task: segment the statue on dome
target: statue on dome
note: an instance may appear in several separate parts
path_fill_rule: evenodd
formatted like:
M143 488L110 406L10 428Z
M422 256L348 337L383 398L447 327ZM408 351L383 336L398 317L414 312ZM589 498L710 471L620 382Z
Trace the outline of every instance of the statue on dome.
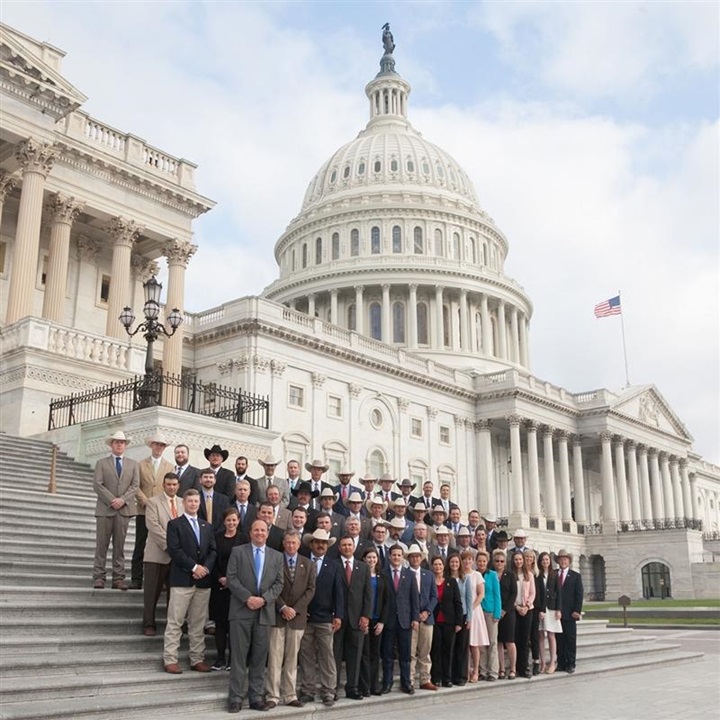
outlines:
M395 48L394 39L391 31L389 23L385 23L382 28L383 32L382 39L385 54L392 54Z

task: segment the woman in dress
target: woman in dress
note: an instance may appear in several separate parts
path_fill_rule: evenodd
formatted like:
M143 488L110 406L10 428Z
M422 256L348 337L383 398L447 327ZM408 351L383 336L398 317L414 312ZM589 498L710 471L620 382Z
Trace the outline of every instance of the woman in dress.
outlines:
M431 567L433 574L438 596L438 602L434 610L435 623L433 627L433 636L431 652L431 681L435 686L452 687L452 663L454 643L456 634L461 630L464 618L460 593L456 580L446 575L446 570L442 558L438 556L433 559Z
M549 553L543 551L538 558L539 571L536 580L536 591L535 610L538 620L537 654L533 651L533 659L539 663L539 671L548 674L553 674L557 666L557 651L555 634L562 633L561 613L558 607L557 574L551 567L551 559ZM547 636L549 651L549 661L545 663L545 636Z
M388 586L388 581L379 565L378 553L374 547L370 547L362 554L362 560L370 569L370 582L373 600L371 616L368 631L364 636L361 663L359 685L359 692L366 697L381 694L381 686L379 680L380 652L382 641L382 633L387 620L388 606L387 600Z
M212 572L213 580L209 605L209 618L215 622L215 641L217 657L212 669L219 670L229 669L231 649L229 647L229 622L228 618L231 594L227 587L227 580L226 575L228 562L233 548L245 539L239 531L239 516L236 508L227 508L223 514L223 522L224 528L218 531L215 536L217 551L217 557ZM226 655L227 649L227 665L225 659Z
M502 613L500 582L496 571L489 568L490 555L486 550L479 550L476 559L476 565L484 580L484 596L481 605L488 635L488 644L480 647L479 678L494 682L498 677L498 647L497 643L498 625Z
M515 679L516 675L515 670L516 657L515 636L515 623L516 619L515 602L517 591L516 582L512 573L506 568L506 552L502 549L496 549L492 554L493 566L499 578L501 595L501 618L498 625L497 641L498 649L498 679L504 679L507 675L507 679ZM507 666L505 655L507 651Z
M466 685L468 679L469 631L474 593L471 580L465 574L461 555L455 554L449 556L447 563L447 574L456 581L459 588L463 612L463 621L460 629L456 635L453 649L452 668L452 684L460 686Z
M531 549L526 551L514 553L512 557L512 567L517 587L517 592L515 602L515 608L517 615L515 632L516 656L516 670L518 675L530 679L532 675L528 664L530 633L532 622L535 593L535 574L537 570L535 566L535 553Z
M488 634L482 607L482 602L485 595L485 582L481 573L474 569L475 560L471 553L463 552L461 556L466 582L471 589L473 595L469 611L469 639L470 657L469 682L474 683L479 680L479 669L480 647L488 645Z

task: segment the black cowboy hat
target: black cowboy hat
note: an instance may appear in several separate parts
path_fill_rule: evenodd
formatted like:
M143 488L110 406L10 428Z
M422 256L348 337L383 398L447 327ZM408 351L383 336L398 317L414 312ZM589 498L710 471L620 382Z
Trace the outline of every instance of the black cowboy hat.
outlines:
M223 450L217 443L210 448L204 448L204 455L207 460L211 454L221 454L224 463L228 458L229 454L229 450Z

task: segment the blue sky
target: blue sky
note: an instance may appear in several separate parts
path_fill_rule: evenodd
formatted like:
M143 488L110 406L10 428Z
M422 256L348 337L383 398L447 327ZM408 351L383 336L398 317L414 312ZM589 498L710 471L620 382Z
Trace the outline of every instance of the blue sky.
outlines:
M453 154L474 181L481 204L508 237L511 249L505 270L527 289L535 305L530 337L533 372L572 391L624 385L618 318L594 320L592 306L622 290L632 383L655 383L696 439L696 448L715 461L719 460L718 249L719 5L715 2L344 2L340 3L18 2L3 0L2 21L65 50L64 75L89 97L85 109L103 122L139 136L167 152L198 162L198 191L218 201L218 207L195 224L198 251L187 273L188 310L201 310L246 294L256 294L277 276L272 246L300 206L307 185L323 161L364 127L368 117L364 86L379 69L381 25L389 20L395 37L397 70L411 83L410 120L425 136ZM205 279L209 272L218 278L209 288Z

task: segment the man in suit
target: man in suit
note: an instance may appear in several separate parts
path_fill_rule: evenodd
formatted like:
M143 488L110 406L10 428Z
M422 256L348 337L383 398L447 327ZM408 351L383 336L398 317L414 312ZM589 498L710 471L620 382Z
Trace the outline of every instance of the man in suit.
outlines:
M413 688L417 677L420 689L434 691L438 689L436 685L431 682L431 662L430 657L434 624L434 611L438 601L436 585L432 573L421 566L427 559L427 554L416 544L412 544L405 555L410 569L414 574L419 594L419 623L417 629L412 630L411 645L411 656L410 677Z
M298 659L302 638L307 625L308 607L314 596L316 584L316 567L310 560L298 553L301 542L299 535L295 530L285 530L283 541L284 556L284 578L283 589L276 601L276 614L275 625L270 627L268 631L269 649L266 682L266 706L272 710L282 699L285 704L292 707L303 707L304 703L298 699L296 687Z
M205 458L212 469L216 476L216 491L224 494L230 502L234 498L235 482L235 474L222 466L229 456L229 451L221 448L217 443L210 448L204 448L204 454Z
M498 519L493 513L488 513L481 519L483 519L486 531L486 550L490 553L497 548L497 523Z
M336 684L336 695L339 689L342 662L345 661L346 673L345 693L347 698L361 701L363 697L358 688L364 636L368 631L373 601L369 567L354 557L355 547L352 538L345 536L340 539L339 547L341 574L344 584L344 621L339 630L335 633L333 642L337 677Z
M217 555L214 533L211 524L198 517L200 502L200 492L193 488L185 492L183 499L184 514L168 522L167 529L167 550L171 560L169 573L170 599L168 606L163 658L165 672L172 674L183 673L178 664L178 656L183 624L187 617L187 632L189 640L189 655L191 670L199 672L210 672L210 666L204 662L205 652L205 641L204 626L207 616L211 582L211 574Z
M178 494L181 498L186 490L191 488L200 489L199 480L199 469L189 464L189 450L187 445L183 444L179 444L174 447L175 472L178 476L180 484Z
M452 547L450 543L450 531L444 525L435 529L434 542L430 543L429 548L429 557L428 561L431 565L434 557L441 557L445 563L449 557L454 554L458 554L457 548Z
M235 483L235 492L234 499L232 506L238 510L239 516L239 531L248 534L251 525L256 516L257 510L256 506L250 502L250 482L246 479Z
M555 556L559 566L557 580L558 596L558 607L561 612L561 618L562 632L555 635L557 643L557 669L571 674L575 672L576 661L577 623L582 618L583 596L584 592L581 575L570 568L572 561L572 555L562 548Z
M396 479L390 473L384 473L378 480L381 487L377 494L380 495L387 504L387 507L390 507L392 501L401 496L398 493L393 491L392 489L396 482Z
M455 506L449 511L449 516L445 524L454 536L456 537L462 527L468 527L461 522L461 512L459 507Z
M369 538L369 536L365 537L361 535L361 523L355 518L351 517L346 519L343 531L343 534L351 538L355 547L354 553L356 558L360 559L366 548L372 545L372 542Z
M319 504L317 500L321 491L326 487L332 488L332 485L322 480L323 475L330 468L319 459L315 459L311 462L305 462L305 469L311 474L310 484L313 500L313 508L319 511Z
M112 539L112 585L114 589L127 590L128 586L125 579L124 545L130 518L135 515L137 510L136 497L139 487L139 471L137 462L123 456L129 441L124 432L118 431L105 440L112 454L97 461L94 472L93 487L98 497L95 510L96 524L96 544L93 573L94 589L104 589L106 582L106 564L109 545Z
M287 481L290 494L290 500L287 508L291 511L297 505L297 501L294 492L301 481L300 475L301 471L299 462L293 459L287 462Z
M131 565L131 580L130 589L141 589L143 581L143 560L145 547L148 534L145 516L145 508L149 499L163 491L163 479L167 473L172 473L173 465L163 458L163 453L167 446L167 442L159 433L146 439L146 445L151 449L151 455L138 463L140 482L139 488L136 498L137 502L136 529L135 542Z
M284 531L273 524L274 516L273 506L268 501L262 501L258 507L256 517L265 521L268 526L268 534L266 542L267 546L278 552L283 552L283 541Z
M281 506L286 508L290 500L290 489L287 481L283 478L275 475L275 471L279 461L270 456L268 456L263 459L257 460L263 468L264 475L256 480L258 485L259 497L259 501L263 501L267 499L267 488L273 485L279 488L281 492Z
M384 630L382 642L383 676L382 694L388 694L392 688L393 680L394 653L396 645L400 671L402 691L411 695L415 693L410 678L411 644L412 631L418 627L419 619L419 594L414 573L409 569L403 567L404 554L401 546L395 545L390 550L389 558L390 566L387 571L389 583L388 604L388 620Z
M244 480L248 482L250 486L249 502L255 506L259 500L260 496L257 480L249 476L247 473L249 461L246 456L238 456L235 461L235 483Z
M201 488L199 516L211 524L215 533L223 528L223 513L229 507L229 502L226 496L222 493L216 491L216 475L212 469L208 467L202 470L200 474L200 482Z
M372 533L372 544L375 548L378 555L378 573L385 571L389 566L389 545L387 545L387 529L384 523L382 524L379 523L374 526Z
M427 514L429 514L432 508L440 498L433 496L434 485L430 480L423 483L422 492L419 496L413 496L411 500L413 507L418 503L422 503L424 506Z
M263 699L265 673L268 655L268 628L275 624L276 616L275 602L282 591L284 582L284 563L282 554L267 547L268 523L258 518L250 526L250 543L234 547L228 563L227 574L227 585L231 593L229 616L230 624L230 644L233 654L229 690L229 712L237 714L241 710L246 677L248 681L247 694L250 708L263 711L268 709Z
M375 494L376 478L372 475L368 473L361 480L364 490L359 492L361 498L361 502L366 502L372 498Z
M291 526L292 512L286 507L281 506L281 494L280 489L276 486L272 485L267 488L266 493L267 502L272 505L274 517L273 524L283 530L287 529Z
M520 528L513 533L513 545L508 550L508 557L516 552L524 552L527 550L531 549L527 542L528 534L524 529Z
M316 520L316 525L315 529L322 529L329 533L329 535L337 541L342 534L337 532L338 528L333 527L330 517L321 513ZM326 555L327 559L339 559L339 554L338 543L336 542L333 546L328 548Z
M156 636L155 614L158 601L163 588L168 587L168 576L170 565L170 557L167 552L167 526L170 521L180 516L183 512L183 501L177 495L180 481L175 473L169 472L163 478L163 491L148 500L145 517L148 533L144 554L144 587L143 634L147 636Z
M345 525L351 519L356 519L360 526L360 533L363 538L370 538L372 530L373 523L369 515L365 515L361 510L363 506L363 502L359 493L352 493L349 497L347 504L349 514L345 519Z
M335 701L336 667L333 651L333 634L341 628L344 616L344 589L342 581L340 564L336 561L327 558L327 549L336 542L326 531L319 529L303 538L303 544L310 548L310 560L316 569L316 587L314 596L308 607L308 623L301 642L300 659L302 670L301 694L299 698L301 702L314 702L316 688L319 683L321 700L326 707L332 707Z
M450 500L451 488L447 482L440 485L440 498L435 501L435 506L442 506L445 511L447 517L448 517L452 508L458 508L458 505Z
M407 516L408 510L407 501L402 497L398 497L393 503L391 507L392 516L390 518L391 521L395 520L404 523L404 529L400 535L401 542L407 546L411 544L415 522Z
M315 526L315 519L319 512L313 505L314 500L319 495L319 491L313 490L310 482L305 481L301 481L293 492L297 500L296 508L301 508L306 511L307 521L304 529L311 532Z
M362 492L362 488L351 484L351 480L355 473L350 468L344 468L337 472L339 483L333 489L337 499L333 509L337 513L346 517L349 513L346 502L350 495L354 492Z
M333 490L326 488L322 490L319 500L321 507L320 513L316 519L316 527L319 527L318 522L323 515L329 518L330 522L330 534L338 540L342 534L346 517L335 511L337 496Z
M415 488L416 484L411 482L409 478L405 478L401 481L396 484L400 491L401 497L405 500L405 504L409 506L412 504L412 492Z

